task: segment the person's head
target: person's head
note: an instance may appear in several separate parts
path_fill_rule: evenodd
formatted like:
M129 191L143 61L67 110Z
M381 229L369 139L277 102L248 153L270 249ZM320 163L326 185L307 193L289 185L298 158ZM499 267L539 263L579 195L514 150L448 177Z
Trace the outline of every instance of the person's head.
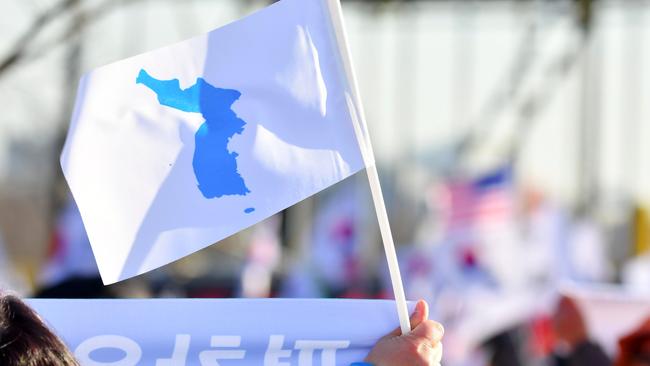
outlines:
M615 363L616 366L650 366L650 317L641 324L641 326L629 334L619 340L619 354L616 362Z
M44 323L34 311L16 296L0 293L0 365L7 366L77 366L78 364L71 353L64 344Z
M586 323L578 305L575 300L567 296L562 296L556 306L552 319L553 331L558 342L572 349L587 340L588 336Z

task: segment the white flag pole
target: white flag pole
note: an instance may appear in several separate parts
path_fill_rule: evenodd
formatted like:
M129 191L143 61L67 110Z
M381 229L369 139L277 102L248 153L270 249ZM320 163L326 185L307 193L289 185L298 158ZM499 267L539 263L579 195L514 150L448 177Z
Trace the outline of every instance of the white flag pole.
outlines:
M407 305L392 235L375 162L374 155L368 134L364 110L361 102L358 84L352 61L343 19L341 5L339 0L326 0L336 40L353 99L347 101L353 118L355 131L361 150L369 181L372 196L377 216L388 265L400 323L402 334L407 334L411 330Z

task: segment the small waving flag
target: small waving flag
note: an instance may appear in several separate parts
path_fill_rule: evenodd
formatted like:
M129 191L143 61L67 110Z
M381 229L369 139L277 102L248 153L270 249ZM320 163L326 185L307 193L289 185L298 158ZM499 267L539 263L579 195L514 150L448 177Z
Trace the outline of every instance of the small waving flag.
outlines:
M149 271L185 256L229 236L350 176L365 167L360 142L366 139L364 126L356 125L358 118L326 0L282 0L245 18L195 38L98 68L86 74L80 83L75 110L61 159L62 168L79 209L104 283L109 284Z

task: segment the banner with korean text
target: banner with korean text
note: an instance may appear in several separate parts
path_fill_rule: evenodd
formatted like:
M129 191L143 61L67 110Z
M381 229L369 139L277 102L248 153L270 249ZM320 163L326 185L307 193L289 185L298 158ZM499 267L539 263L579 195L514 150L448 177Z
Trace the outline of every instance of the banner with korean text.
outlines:
M83 366L107 365L118 366L152 365L159 366L225 366L248 365L281 366L324 366L347 365L362 360L377 340L399 325L393 301L371 300L285 299L152 299L114 300L101 299L80 300L31 299L27 301L63 339Z

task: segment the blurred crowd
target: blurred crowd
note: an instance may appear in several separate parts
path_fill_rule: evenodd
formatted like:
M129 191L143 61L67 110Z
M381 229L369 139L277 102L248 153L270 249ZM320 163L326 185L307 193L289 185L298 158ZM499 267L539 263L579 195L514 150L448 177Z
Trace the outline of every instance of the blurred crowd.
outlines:
M511 166L503 166L476 177L459 177L432 180L424 191L421 206L409 208L418 214L402 217L398 204L389 206L396 233L408 226L411 241L398 243L398 255L408 300L426 299L431 305L431 317L445 324L445 362L450 365L607 365L616 360L616 365L642 365L648 361L650 338L650 292L647 212L635 207L628 231L601 223L598 218L576 213L550 200L534 189L517 187ZM364 176L359 175L212 247L162 269L110 286L102 285L79 212L71 199L59 212L44 263L34 281L22 277L5 255L0 255L1 285L31 296L54 298L142 297L319 297L388 299L393 296ZM396 193L388 186L388 197Z

